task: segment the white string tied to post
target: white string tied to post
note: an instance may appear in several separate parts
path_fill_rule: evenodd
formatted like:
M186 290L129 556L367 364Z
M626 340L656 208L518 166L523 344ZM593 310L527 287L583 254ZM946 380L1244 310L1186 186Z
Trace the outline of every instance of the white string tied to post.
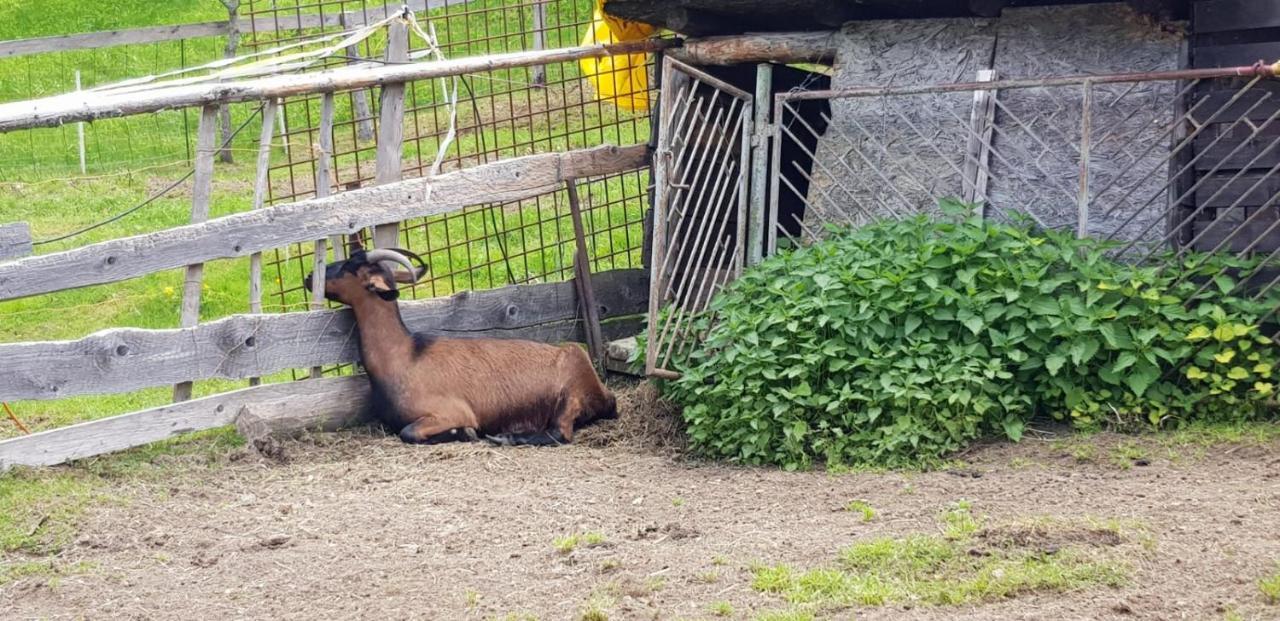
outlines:
M437 153L427 176L426 189L424 193L424 203L430 200L433 188L433 179L438 175L448 148L456 136L457 118L457 99L459 78L455 75L447 78L441 76L440 81L441 94L444 98L449 115L449 122L448 129L444 138L437 147ZM412 12L406 10L403 15L414 33L424 40L428 46L426 52L441 62L447 59L440 48L433 23L428 19L425 32ZM453 82L450 90L449 81Z

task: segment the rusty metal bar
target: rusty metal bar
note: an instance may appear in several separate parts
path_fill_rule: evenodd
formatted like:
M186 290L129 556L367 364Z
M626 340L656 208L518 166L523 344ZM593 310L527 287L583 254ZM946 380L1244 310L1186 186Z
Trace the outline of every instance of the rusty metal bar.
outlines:
M586 241L586 233L581 214L581 208L575 179L568 179L565 183L575 237L575 242L577 250L574 261L575 284L583 310L588 349L599 374L604 371L606 349L602 334L598 307L592 283L590 259Z

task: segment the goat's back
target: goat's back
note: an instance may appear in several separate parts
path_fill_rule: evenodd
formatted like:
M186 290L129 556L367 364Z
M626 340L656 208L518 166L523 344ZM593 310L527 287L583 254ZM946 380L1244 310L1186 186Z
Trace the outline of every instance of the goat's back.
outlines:
M471 406L483 429L502 429L506 432L533 432L545 429L557 411L568 387L580 379L581 369L577 358L587 359L576 346L556 346L530 341L494 339L431 339L418 336L412 381L405 387L412 401L420 402L441 395L460 399Z

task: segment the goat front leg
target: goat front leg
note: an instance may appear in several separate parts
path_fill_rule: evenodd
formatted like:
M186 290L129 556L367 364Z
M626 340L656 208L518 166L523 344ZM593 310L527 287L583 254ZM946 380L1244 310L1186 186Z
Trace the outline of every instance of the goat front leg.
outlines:
M455 399L429 401L421 409L422 415L413 422L405 426L398 434L402 441L413 444L434 444L463 441L474 441L478 439L477 429L478 424L474 413L468 405Z

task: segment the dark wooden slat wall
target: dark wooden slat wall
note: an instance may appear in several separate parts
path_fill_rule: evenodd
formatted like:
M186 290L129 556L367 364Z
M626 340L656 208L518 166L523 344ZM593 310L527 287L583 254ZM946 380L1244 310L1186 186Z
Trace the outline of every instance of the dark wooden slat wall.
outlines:
M1196 249L1253 250L1268 254L1280 246L1280 226L1273 226L1280 218L1280 205L1267 205L1280 189L1280 175L1267 175L1280 161L1280 81L1260 81L1232 103L1231 99L1248 83L1242 79L1224 79L1206 82L1192 94L1196 122L1209 124L1194 142L1197 180L1201 180L1192 198L1181 206L1185 214L1200 208L1188 235ZM1196 0L1193 6L1189 58L1190 67L1199 68L1250 65L1259 61L1271 63L1280 60L1280 0Z

